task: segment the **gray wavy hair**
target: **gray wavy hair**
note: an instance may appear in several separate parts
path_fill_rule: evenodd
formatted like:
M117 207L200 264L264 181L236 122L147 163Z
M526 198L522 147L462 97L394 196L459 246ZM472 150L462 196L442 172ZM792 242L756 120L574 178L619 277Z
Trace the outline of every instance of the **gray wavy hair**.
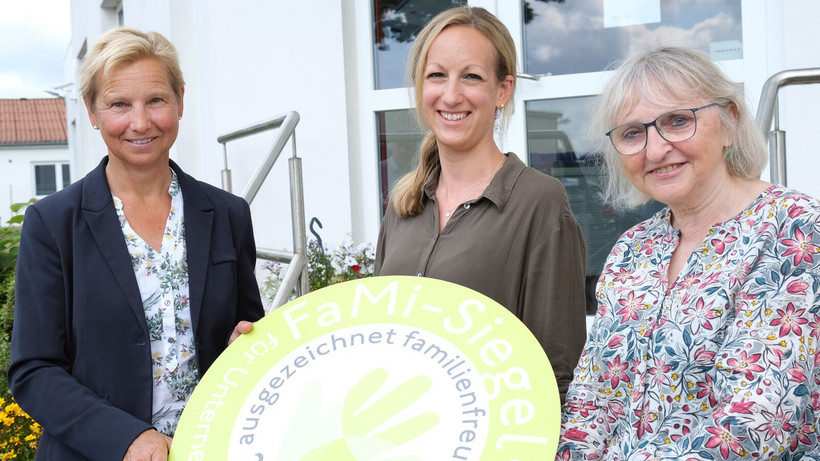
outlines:
M651 198L639 191L628 179L621 163L620 155L614 148L605 133L615 127L619 117L628 112L641 102L666 106L671 102L700 98L718 104L721 124L733 134L732 155L727 161L730 175L742 178L757 178L765 166L767 159L766 145L761 131L757 126L738 85L733 82L703 53L692 49L677 47L660 47L633 56L622 62L606 85L594 105L590 118L591 137L596 140L595 152L603 152L606 172L603 194L604 201L618 210L628 210L648 202Z

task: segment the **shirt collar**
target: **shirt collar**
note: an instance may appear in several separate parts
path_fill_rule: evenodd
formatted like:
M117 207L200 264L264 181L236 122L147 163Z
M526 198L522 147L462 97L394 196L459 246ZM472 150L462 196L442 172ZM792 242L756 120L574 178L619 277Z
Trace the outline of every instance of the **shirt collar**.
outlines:
M169 186L168 192L171 197L175 197L179 193L181 189L177 175L175 171L171 168L172 174L172 180Z
M502 212L512 192L514 186L517 180L526 166L517 156L514 152L506 153L507 159L499 170L495 175L481 196L474 200L474 202L486 197ZM425 197L429 200L433 200L435 196L435 192L438 182L440 170L440 166L438 166L427 179L424 186Z

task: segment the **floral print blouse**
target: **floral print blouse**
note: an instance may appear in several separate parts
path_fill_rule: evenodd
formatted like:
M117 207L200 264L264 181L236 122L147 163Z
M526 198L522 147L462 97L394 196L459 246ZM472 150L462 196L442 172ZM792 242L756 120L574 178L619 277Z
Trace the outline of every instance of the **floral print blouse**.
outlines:
M175 172L168 192L172 198L171 209L167 221L160 251L156 251L134 232L125 217L122 200L112 194L141 295L150 337L154 380L153 394L152 425L161 432L172 437L184 407L199 379L195 355L194 339L189 306L189 287L183 209L183 197Z
M820 460L817 417L820 412L820 286L820 201L779 186L771 186L736 218L714 225L703 243L693 252L676 281L667 280L667 266L679 240L668 207L628 231L621 237L608 257L597 288L598 310L564 407L557 460L692 460L757 459Z

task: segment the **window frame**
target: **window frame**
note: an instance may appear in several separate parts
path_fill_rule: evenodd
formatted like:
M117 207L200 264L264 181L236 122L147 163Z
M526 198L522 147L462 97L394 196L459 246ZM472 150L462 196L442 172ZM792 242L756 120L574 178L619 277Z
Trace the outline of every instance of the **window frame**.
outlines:
M413 88L375 89L375 59L372 52L373 44L372 28L373 8L372 2L355 2L352 13L355 24L366 24L367 27L351 27L350 32L353 36L357 56L351 93L357 97L351 113L350 126L351 138L350 147L352 168L361 179L361 213L354 213L354 232L371 240L378 234L381 218L381 187L379 163L378 111L413 110ZM506 133L502 140L501 150L515 152L527 163L527 143L526 102L544 99L567 98L599 94L611 71L549 76L534 80L518 78L514 96L516 110L512 116ZM772 14L772 6L752 0L741 0L742 20L743 59L717 61L730 78L743 84L752 110L756 110L759 96L767 78L768 51L773 46L767 42L769 35L753 32L766 29L766 16ZM484 7L496 15L509 29L515 41L520 73L522 70L524 26L522 20L522 2L498 2L494 0L472 0L467 4ZM761 177L769 177L766 169Z
M70 169L71 169L70 162L66 161L39 161L31 163L31 175L32 179L31 183L33 187L33 196L40 198L44 197L61 190L71 184ZM37 178L37 167L45 167L49 166L53 168L55 180L55 190L44 194L39 194L40 188ZM66 166L68 170L66 173Z

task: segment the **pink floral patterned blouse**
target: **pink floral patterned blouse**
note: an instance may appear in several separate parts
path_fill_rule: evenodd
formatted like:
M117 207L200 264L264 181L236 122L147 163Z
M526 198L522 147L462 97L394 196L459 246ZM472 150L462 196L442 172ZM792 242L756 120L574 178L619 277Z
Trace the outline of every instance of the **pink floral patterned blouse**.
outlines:
M820 400L820 201L779 186L771 186L734 219L713 226L704 242L693 252L673 284L667 280L667 265L678 243L677 231L671 227L668 207L623 234L608 257L597 288L599 308L567 396L557 460L704 460L747 459L820 460L818 441L818 419Z

